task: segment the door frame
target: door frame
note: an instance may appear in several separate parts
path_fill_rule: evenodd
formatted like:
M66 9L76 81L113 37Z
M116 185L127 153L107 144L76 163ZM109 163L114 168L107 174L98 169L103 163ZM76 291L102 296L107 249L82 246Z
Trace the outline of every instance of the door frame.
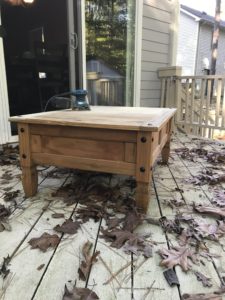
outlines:
M11 131L11 127L8 119L10 115L9 110L9 105L6 72L4 55L3 42L3 38L0 37L0 130L0 145L8 143L18 142L18 136L12 136ZM141 77L141 65L142 43L142 31L143 9L143 0L136 0L135 30L135 44L134 67L134 87L133 106L140 106L140 99ZM79 88L86 88L86 56L85 33L85 0L77 0L78 18L78 26L78 33L79 68L80 72L79 73L81 85ZM67 0L67 12L70 6L69 3L70 1L77 3L72 0ZM68 25L70 22L70 26L73 26L74 22L68 21ZM71 31L71 27L68 26L68 35ZM0 11L0 25L1 23L1 9ZM75 86L71 85L70 88L75 88ZM69 15L72 16L71 12Z
M4 53L3 42L3 38L0 37L0 130L0 144L4 144L9 142L13 142L17 141L18 137L16 140L11 134L11 129L10 124L8 120L9 116L9 108L8 93L7 82L6 73L5 62ZM1 10L0 12L0 26L1 24Z

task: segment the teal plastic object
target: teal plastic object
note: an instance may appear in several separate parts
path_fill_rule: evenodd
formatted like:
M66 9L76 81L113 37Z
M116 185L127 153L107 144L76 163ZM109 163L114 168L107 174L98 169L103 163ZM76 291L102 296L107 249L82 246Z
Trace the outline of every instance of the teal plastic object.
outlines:
M88 94L87 90L79 89L78 90L74 90L73 95L74 96L76 97L74 101L72 103L72 109L75 110L90 110L90 107L87 98L87 94Z

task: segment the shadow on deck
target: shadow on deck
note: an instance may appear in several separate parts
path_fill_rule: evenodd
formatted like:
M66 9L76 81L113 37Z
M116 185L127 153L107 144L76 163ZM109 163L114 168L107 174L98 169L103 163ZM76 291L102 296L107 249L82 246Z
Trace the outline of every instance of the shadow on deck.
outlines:
M135 207L133 200L135 189L134 179L123 176L74 171L52 168L39 170L39 190L37 196L25 200L20 180L20 171L16 164L11 164L12 159L0 164L0 299L10 300L43 299L100 299L104 300L123 299L147 300L152 299L162 300L167 299L223 299L225 279L225 195L224 191L225 183L225 144L224 144L177 134L173 139L170 159L168 165L156 164L153 174L152 196L147 215L142 215ZM175 271L180 285L169 286L163 272L169 268ZM74 287L90 289L81 290L74 288L74 294L63 298L65 284L70 292ZM32 249L29 240L40 237L44 233L54 235L30 242L33 246L41 249ZM198 293L208 294L205 298L191 295ZM97 252L96 259L91 256ZM83 298L77 296L83 292ZM63 227L57 224L62 225L67 220ZM222 294L214 294L215 291Z

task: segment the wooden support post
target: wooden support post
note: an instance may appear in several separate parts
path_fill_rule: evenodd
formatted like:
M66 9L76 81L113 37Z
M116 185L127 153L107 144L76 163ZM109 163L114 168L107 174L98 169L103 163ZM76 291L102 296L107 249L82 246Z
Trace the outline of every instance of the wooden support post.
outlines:
M138 132L137 137L137 148L136 171L136 182L137 180L136 196L137 206L141 208L146 212L147 210L150 199L150 189L152 173L152 145L154 141L153 136L151 132Z
M169 158L170 150L170 141L167 141L161 152L162 158L163 163L167 163Z
M168 137L167 141L162 150L161 153L163 163L167 163L169 159L170 151L170 145L172 130L172 124L173 120L171 119L167 125L167 131L166 129Z
M30 197L35 195L37 191L38 181L38 177L36 167L31 158L30 136L30 132L29 125L20 123L18 126L20 150L20 163L22 170L22 182L25 194L26 197Z
M149 183L142 182L138 182L137 180L136 195L137 206L142 209L143 209L144 212L147 212L148 206L150 199L151 185L150 181Z

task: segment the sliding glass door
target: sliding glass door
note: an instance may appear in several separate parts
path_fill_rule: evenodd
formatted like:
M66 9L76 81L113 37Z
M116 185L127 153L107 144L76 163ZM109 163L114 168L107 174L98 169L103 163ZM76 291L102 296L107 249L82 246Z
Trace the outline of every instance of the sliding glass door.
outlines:
M135 21L136 1L132 0L85 0L86 44L86 64L87 88L89 92L89 102L94 105L107 105L132 106L134 93L134 58L135 36Z

